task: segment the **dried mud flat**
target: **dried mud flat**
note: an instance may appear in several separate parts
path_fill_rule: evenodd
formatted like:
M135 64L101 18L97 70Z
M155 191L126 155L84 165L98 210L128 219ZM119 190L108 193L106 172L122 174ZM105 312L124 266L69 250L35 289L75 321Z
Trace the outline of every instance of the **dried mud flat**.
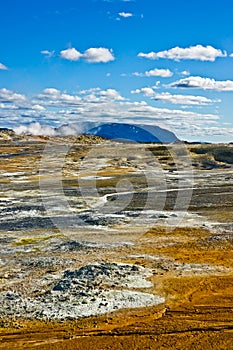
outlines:
M98 145L92 145L90 139L72 140L72 145L62 165L62 196L55 180L58 170L59 154L51 155L46 168L42 168L46 140L53 144L56 150L64 143L64 139L53 140L18 138L12 136L0 141L1 208L0 215L1 313L0 348L5 349L192 349L232 349L233 320L232 190L233 186L232 155L232 145L187 145L193 173L193 183L190 179L190 169L182 161L177 166L165 146L130 144L121 146L98 139L93 141ZM176 201L182 182L179 177L184 180L181 190L182 205L177 210ZM149 194L161 193L153 207L153 201L145 201ZM160 175L151 172L156 162L160 164ZM68 214L63 202L64 196L68 203ZM187 215L184 214L191 193ZM112 152L117 149L116 155Z

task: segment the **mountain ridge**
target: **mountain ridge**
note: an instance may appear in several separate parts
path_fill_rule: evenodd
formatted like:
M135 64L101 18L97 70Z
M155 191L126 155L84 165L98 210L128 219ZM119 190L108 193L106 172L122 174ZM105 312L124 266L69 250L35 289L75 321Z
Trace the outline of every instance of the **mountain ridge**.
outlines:
M105 123L90 129L87 133L91 135L98 136L112 140L127 141L132 142L147 143L173 143L179 141L179 140L174 133L166 129L160 128L162 127L157 126L142 124L113 123Z

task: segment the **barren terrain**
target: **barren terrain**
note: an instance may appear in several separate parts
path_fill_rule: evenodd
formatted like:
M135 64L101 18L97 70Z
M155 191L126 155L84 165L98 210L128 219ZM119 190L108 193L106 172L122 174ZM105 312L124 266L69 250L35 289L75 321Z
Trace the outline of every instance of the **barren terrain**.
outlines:
M111 142L100 138L82 137L78 139L17 137L3 133L0 138L0 178L1 196L0 209L1 323L0 336L2 349L189 349L231 349L233 340L233 254L232 250L233 162L233 145L191 145L127 144Z

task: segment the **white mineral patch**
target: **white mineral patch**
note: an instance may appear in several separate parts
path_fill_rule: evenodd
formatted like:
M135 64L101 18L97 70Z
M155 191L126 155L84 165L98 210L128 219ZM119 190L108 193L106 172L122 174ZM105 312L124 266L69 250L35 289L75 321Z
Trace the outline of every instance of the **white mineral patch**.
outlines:
M1 174L0 175L5 177L20 176L25 175L25 173L23 172L1 172Z
M23 178L22 178L15 180L14 178L13 182L16 183L26 183L30 182L30 180Z
M165 302L164 298L160 296L148 293L131 290L130 289L151 287L153 285L145 279L153 274L151 270L137 265L110 263L96 263L92 265L87 265L77 270L68 270L63 273L46 275L41 279L35 283L35 288L41 291L40 295L33 297L14 293L10 291L0 293L1 313L10 317L25 317L31 319L55 319L76 318L107 313L126 308L135 308L161 304ZM43 293L46 289L46 284L49 289L47 293Z
M28 217L35 217L41 215L41 211L36 210L32 209L30 210L16 210L13 212L4 213L3 218L6 219L12 219ZM1 212L0 214L0 219L1 217Z
M103 314L126 308L136 308L161 304L165 302L165 298L151 294L131 291L127 290L109 290L105 291L95 290L92 296L87 298L83 297L82 298L54 292L50 299L45 300L41 299L23 298L13 293L5 292L0 294L0 299L2 307L6 306L8 316L25 316L31 319L61 319L70 318L75 319L77 318ZM9 300L11 304L14 303L14 309L10 308L6 303L5 298Z
M89 300L82 300L87 304L76 304L74 299L72 303L66 304L68 303L61 303L58 305L54 305L53 303L46 305L45 303L43 310L43 316L50 318L65 318L69 317L74 318L90 316L94 315L103 314L115 311L119 309L130 308L136 308L160 304L165 302L165 299L161 297L146 293L135 292L126 290L117 291L110 290L112 291L101 291L99 296L96 297L96 299L90 302Z
M92 175L94 176L88 176L82 177L79 179L84 180L89 180L87 181L92 180L105 180L115 178L112 176L96 176Z

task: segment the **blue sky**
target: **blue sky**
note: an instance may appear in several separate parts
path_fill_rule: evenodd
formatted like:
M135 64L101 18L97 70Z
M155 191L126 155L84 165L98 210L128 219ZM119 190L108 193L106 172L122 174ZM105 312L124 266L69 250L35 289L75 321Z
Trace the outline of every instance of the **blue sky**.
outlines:
M233 122L233 56L233 23L232 19L233 3L229 0L214 1L154 0L51 0L47 1L10 0L1 2L0 23L1 32L0 61L0 127L10 127L27 126L38 121L35 133L44 131L44 125L54 127L67 123L91 121L101 122L105 121L145 123L164 126L170 129L183 139L219 142L232 140Z

